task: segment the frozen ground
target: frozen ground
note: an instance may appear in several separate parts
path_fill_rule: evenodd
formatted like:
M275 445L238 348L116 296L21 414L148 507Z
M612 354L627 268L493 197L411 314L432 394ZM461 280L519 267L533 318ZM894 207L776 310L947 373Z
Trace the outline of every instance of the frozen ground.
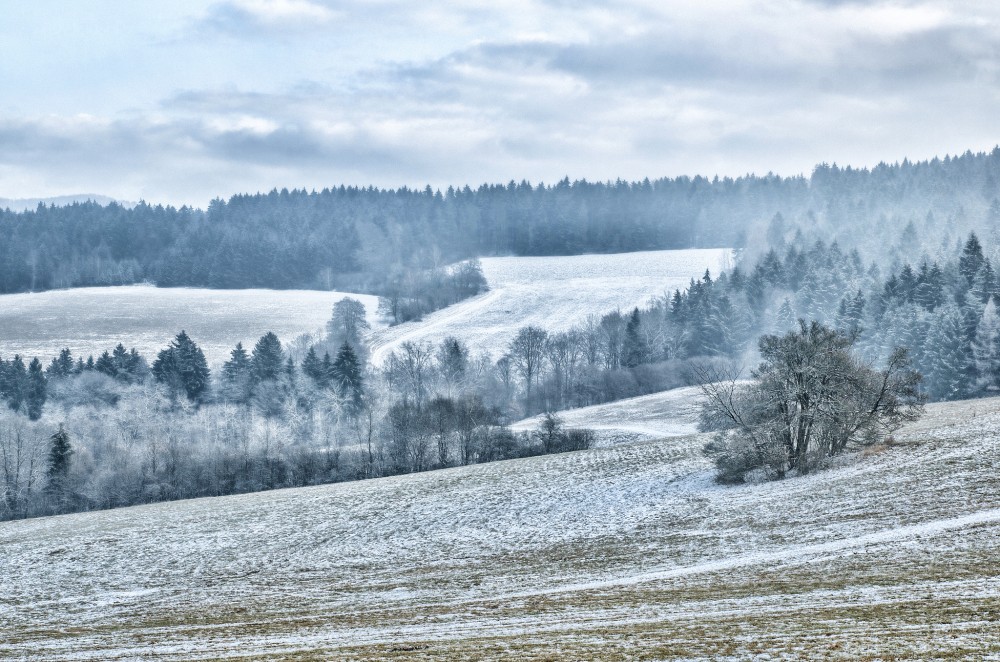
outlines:
M384 329L373 335L373 362L380 364L390 351L407 341L426 340L437 342L451 334L465 341L475 350L486 350L497 356L521 326L536 325L551 331L564 331L583 322L589 314L601 314L618 309L625 311L644 305L653 297L688 287L691 278L700 278L708 268L716 276L731 259L730 249L693 249L687 250L635 252L622 254L555 257L510 257L481 259L484 274L491 289L486 293L429 315L422 320Z
M697 432L698 410L701 394L698 387L685 387L609 403L559 412L558 416L567 428L588 428L596 433L599 445L690 435ZM516 431L531 431L537 429L543 417L539 415L515 423L510 427Z
M898 435L896 444L844 459L834 468L778 483L726 488L715 485L699 451L705 437L691 436L357 483L174 503L0 524L0 659L281 659L844 659L998 659L1000 648L1000 398L931 406L926 418Z
M130 348L134 346L150 360L183 328L202 348L210 364L228 360L230 350L241 340L248 349L267 331L273 331L286 343L303 333L313 333L323 328L331 316L334 303L347 295L361 300L373 319L377 308L377 296L302 290L220 290L189 288L158 288L146 285L102 288L82 288L0 296L0 355L8 359L15 353L47 359L68 346L76 356L97 355L121 342Z

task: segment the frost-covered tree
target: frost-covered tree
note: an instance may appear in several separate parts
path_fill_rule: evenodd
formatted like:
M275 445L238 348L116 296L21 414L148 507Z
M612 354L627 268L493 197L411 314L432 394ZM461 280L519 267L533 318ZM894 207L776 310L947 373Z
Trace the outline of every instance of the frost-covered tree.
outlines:
M940 399L955 399L963 397L968 391L967 377L972 358L970 345L967 339L963 315L955 304L945 304L936 314L927 338L924 362L928 369L927 378L927 388L932 397Z
M762 336L759 346L762 362L752 373L753 382L741 381L736 374L724 376L704 368L700 376L705 400L701 426L707 430L723 430L705 449L715 459L721 481L742 482L749 471L759 470L779 479L792 469L804 474L824 459L852 448L879 442L905 422L919 417L923 400L917 389L922 376L911 368L905 348L893 351L882 370L875 370L852 354L853 338L815 322L807 325L803 320L799 330L780 336Z
M990 298L978 323L972 350L975 364L977 379L976 385L979 390L992 391L1000 390L1000 316L997 311L995 300Z

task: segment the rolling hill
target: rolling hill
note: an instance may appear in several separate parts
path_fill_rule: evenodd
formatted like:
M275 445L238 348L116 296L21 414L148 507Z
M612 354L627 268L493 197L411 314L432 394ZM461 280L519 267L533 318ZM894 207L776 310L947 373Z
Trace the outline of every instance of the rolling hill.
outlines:
M644 305L650 298L680 288L710 269L715 275L729 262L729 249L696 249L604 255L482 258L482 266L491 291L436 312L419 321L388 327L377 313L378 297L356 293L303 290L158 288L148 285L69 289L31 293L0 295L0 356L38 356L47 361L66 346L77 356L97 355L121 342L129 348L134 346L150 360L183 328L203 349L210 364L225 361L237 341L249 348L266 331L275 331L284 343L293 341L298 335L322 330L336 301L348 295L364 303L372 329L373 362L378 366L391 351L407 341L438 341L453 334L469 343L475 351L484 349L498 355L520 327L533 323L555 332L582 323L588 315Z
M700 450L706 438L694 435L355 483L163 504L0 524L0 658L77 660L266 658L301 659L804 659L994 658L1000 655L1000 398L931 405L925 418L896 435L894 443L840 459L835 466L798 479L736 487L718 486ZM623 409L621 426L636 424L629 416Z

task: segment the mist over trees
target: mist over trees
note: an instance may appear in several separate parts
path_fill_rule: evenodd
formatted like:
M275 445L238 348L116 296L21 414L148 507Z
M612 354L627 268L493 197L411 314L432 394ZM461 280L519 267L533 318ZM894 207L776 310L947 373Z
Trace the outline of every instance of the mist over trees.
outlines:
M397 304L440 280L442 265L481 255L550 255L700 247L746 247L751 255L784 248L783 242L800 230L810 237L856 245L868 260L876 256L855 239L874 225L897 237L911 224L917 232L927 224L946 224L952 233L984 232L1000 218L997 188L1000 177L1000 148L990 152L877 166L871 170L820 164L809 177L750 176L731 178L682 177L626 182L595 183L564 180L552 185L522 183L430 190L341 187L314 192L284 190L213 201L206 210L140 204L132 208L86 203L22 212L0 211L0 292L36 291L51 288L153 282L161 286L312 288L371 292L387 295L398 321L415 316ZM919 248L904 241L892 249L913 262ZM464 290L461 282L444 289Z

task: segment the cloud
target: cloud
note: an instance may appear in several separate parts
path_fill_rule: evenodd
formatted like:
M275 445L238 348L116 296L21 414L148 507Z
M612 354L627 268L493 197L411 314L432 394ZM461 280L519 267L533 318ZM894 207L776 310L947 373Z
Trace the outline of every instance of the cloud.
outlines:
M223 75L181 90L163 89L156 104L114 113L63 116L41 113L0 116L0 171L13 188L0 193L11 198L88 189L120 197L203 204L213 196L284 186L322 187L341 183L434 186L518 179L554 181L565 175L601 179L687 174L738 175L749 171L806 172L818 161L862 164L993 147L1000 66L1000 12L934 2L868 3L738 0L667 7L654 0L635 0L609 9L605 3L516 2L517 12L502 12L470 2L456 3L450 11L387 0L370 9L358 2L289 2L221 2L210 9L216 29L236 34L304 32L261 57L274 60L273 71L286 72L263 83L247 75L239 85ZM260 48L247 38L218 49L210 65L244 67L245 49ZM313 25L338 26L363 27L354 43L309 30ZM404 39L416 31L424 53Z
M197 33L216 31L236 36L245 36L265 32L303 31L319 28L329 23L337 16L337 12L324 5L308 0L228 0L211 5L205 15L199 20Z

